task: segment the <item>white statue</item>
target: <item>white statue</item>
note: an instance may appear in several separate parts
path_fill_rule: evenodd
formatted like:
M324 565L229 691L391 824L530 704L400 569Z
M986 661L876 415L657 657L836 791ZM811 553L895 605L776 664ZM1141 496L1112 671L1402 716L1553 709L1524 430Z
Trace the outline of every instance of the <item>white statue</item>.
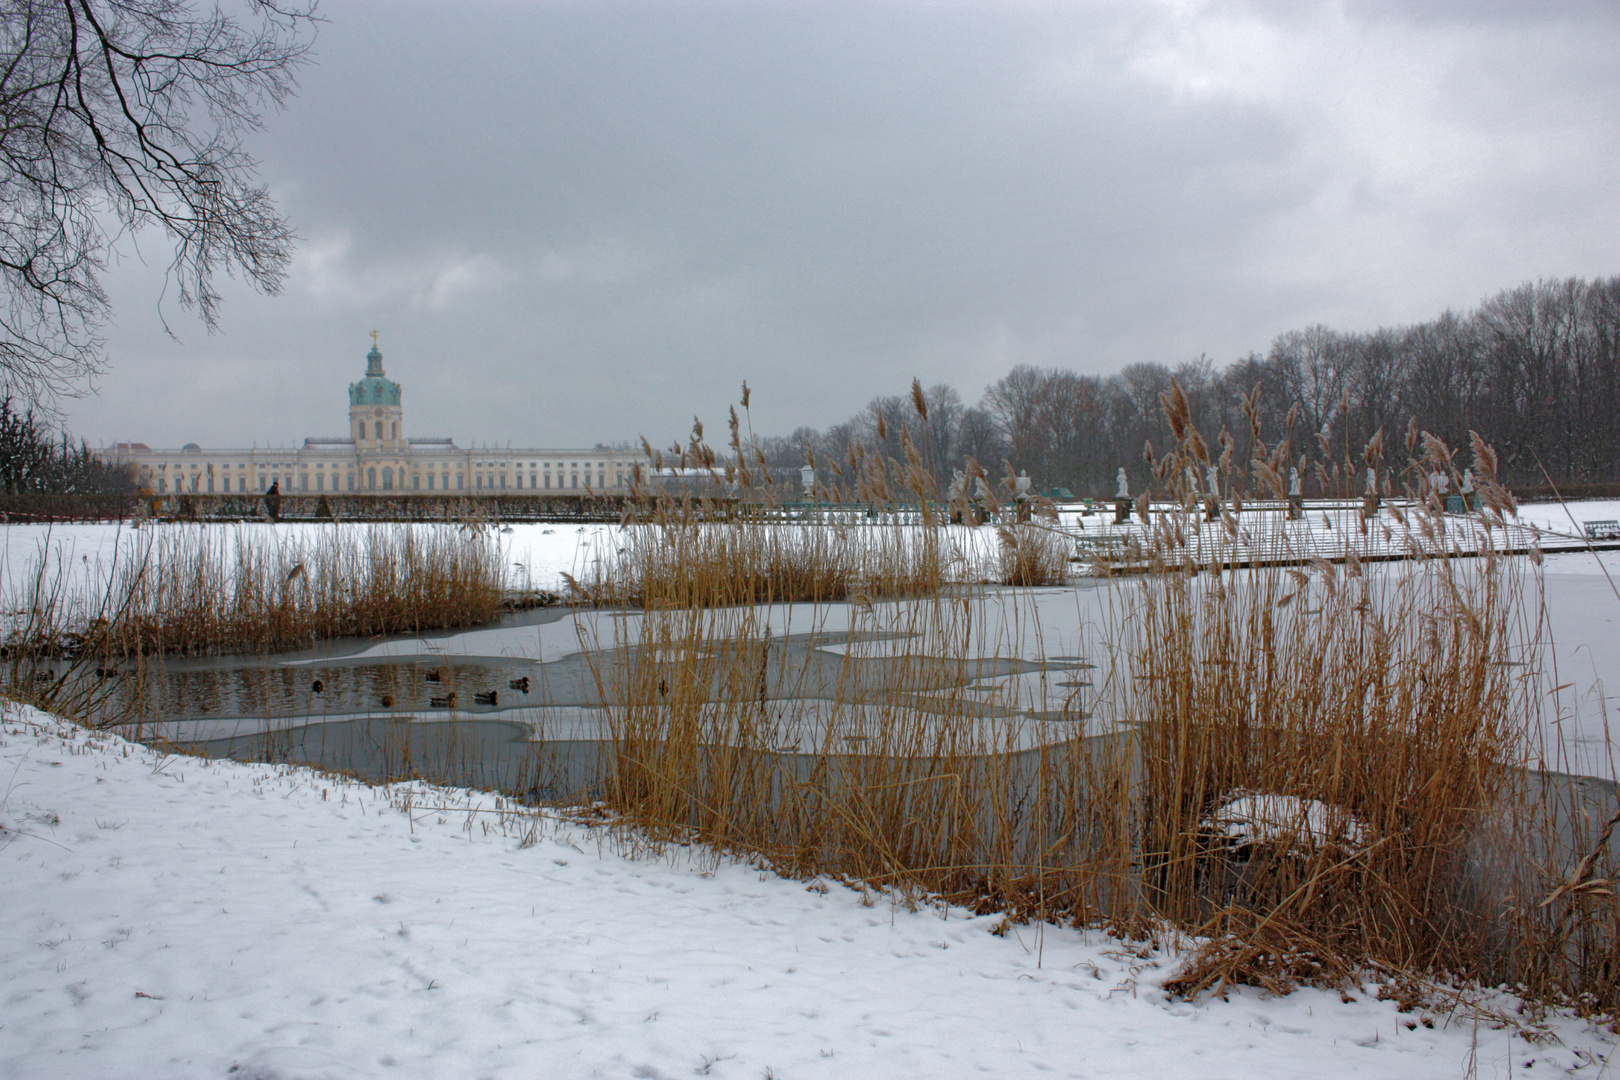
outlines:
M1433 491L1442 496L1447 494L1449 486L1449 478L1442 472L1437 469L1431 472L1430 477L1431 486Z
M1474 491L1474 482L1471 468L1465 469L1461 480L1460 489L1460 493L1466 496L1471 495Z
M1299 473L1297 468L1290 468L1288 495L1291 497L1298 497L1302 495L1302 487Z
M800 469L803 493L806 498L812 498L814 494L815 478L815 471L812 465L804 464Z
M1024 470L1021 469L1019 475L1015 478L1014 485L1016 498L1021 501L1028 498L1032 482Z
M1220 493L1219 476L1219 471L1216 466L1211 465L1206 468L1207 494L1212 497L1218 498Z
M1117 472L1116 481L1117 485L1116 498L1125 499L1130 497L1127 474L1124 467L1120 467Z
M948 495L949 500L958 501L965 497L967 482L967 478L962 470L953 468L953 476Z
M1375 468L1369 467L1366 471L1366 494L1370 496L1377 496L1377 476Z

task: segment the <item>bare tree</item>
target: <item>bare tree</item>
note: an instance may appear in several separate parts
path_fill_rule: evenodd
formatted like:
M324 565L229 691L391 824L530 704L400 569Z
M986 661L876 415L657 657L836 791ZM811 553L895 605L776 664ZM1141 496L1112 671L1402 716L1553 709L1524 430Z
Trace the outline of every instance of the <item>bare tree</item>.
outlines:
M1005 442L1007 451L1015 462L1033 461L1041 453L1041 436L1038 426L1042 392L1051 372L1029 365L1017 365L1008 374L985 390L980 409L993 418Z
M942 383L929 387L924 396L927 412L922 425L923 438L922 443L923 455L936 481L943 486L948 485L952 468L960 465L957 447L959 426L965 407L958 392L951 385Z
M1465 446L1475 430L1501 451L1500 478L1514 484L1574 483L1611 488L1620 481L1620 278L1545 280L1502 291L1466 313L1448 312L1426 323L1356 333L1315 326L1279 335L1266 356L1253 352L1218 369L1206 356L1177 366L1137 362L1105 378L1020 364L987 388L978 407L967 409L949 386L913 387L913 396L876 398L861 414L821 435L806 428L790 439L795 447L813 445L818 462L845 463L854 441L897 459L904 429L942 483L965 455L993 469L1005 458L1043 487L1066 486L1078 493L1109 494L1120 464L1136 473L1147 441L1162 449L1171 444L1160 396L1176 381L1187 399L1191 418L1214 450L1229 435L1236 465L1230 481L1244 485L1248 460L1275 455L1286 442L1290 462L1304 458L1324 490L1360 491L1362 449L1379 429L1392 448L1411 421L1455 446Z
M1320 324L1301 330L1290 331L1277 337L1272 345L1269 361L1281 376L1290 407L1296 403L1300 406L1307 431L1314 433L1330 425L1347 389L1355 380L1354 364L1357 358L1348 345L1346 336Z
M174 248L167 270L182 308L194 309L209 330L216 325L219 299L216 274L237 272L265 294L280 290L294 236L260 184L241 140L290 97L314 36L314 5L284 6L273 0L241 0L241 17L196 9L189 0L0 0L0 308L0 389L42 403L80 392L104 364L100 330L108 315L108 299L98 279L118 241L156 228Z
M1089 457L1104 426L1101 380L1062 370L1051 373L1045 381L1035 418L1041 441L1041 452L1035 460L1014 462L1017 467L1028 467L1040 487L1063 486L1085 491L1099 470Z
M963 458L971 457L982 465L991 468L1010 452L1008 445L1002 434L999 422L984 408L975 407L964 410L959 426L957 450Z

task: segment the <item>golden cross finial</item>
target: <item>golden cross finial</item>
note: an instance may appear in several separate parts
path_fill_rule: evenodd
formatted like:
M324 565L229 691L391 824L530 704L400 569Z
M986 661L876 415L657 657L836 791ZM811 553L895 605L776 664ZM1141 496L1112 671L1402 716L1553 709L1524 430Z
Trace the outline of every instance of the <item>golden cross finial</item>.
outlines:
M375 348L377 345L378 331L374 329L369 333L373 340L373 347Z

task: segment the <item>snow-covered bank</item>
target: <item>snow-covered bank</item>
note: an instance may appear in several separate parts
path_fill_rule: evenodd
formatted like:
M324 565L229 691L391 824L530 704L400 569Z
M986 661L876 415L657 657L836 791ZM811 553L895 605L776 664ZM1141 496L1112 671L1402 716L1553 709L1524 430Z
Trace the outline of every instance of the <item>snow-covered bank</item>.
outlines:
M26 586L44 556L47 581L60 572L70 583L104 582L114 560L138 549L142 533L123 522L49 525L5 524L0 530L0 592L14 592ZM622 547L622 530L617 524L518 523L502 528L498 534L508 577L514 587L565 591L565 574L586 581ZM1620 499L1569 503L1538 503L1521 505L1517 522L1543 531L1549 547L1575 545L1585 521L1620 518ZM1352 507L1334 513L1332 529L1323 514L1313 511L1304 522L1286 523L1285 532L1302 551L1319 544L1330 554L1349 542L1368 552L1401 549L1375 535L1360 539L1354 527L1357 511ZM237 542L249 541L308 544L337 528L355 527L305 523L242 522L217 524L167 524L156 527L173 531L200 530L227 535ZM953 526L946 535L962 558L958 570L979 572L994 566L999 548L995 528L966 529ZM1140 530L1138 521L1116 530L1109 515L1100 511L1084 519L1070 509L1061 514L1063 528L1084 541ZM1246 528L1285 528L1276 513L1254 512L1244 517ZM1620 553L1610 551L1603 558L1613 573L1620 567ZM429 531L441 526L417 525L408 527ZM1532 538L1527 532L1513 539L1522 542ZM1591 565L1592 555L1582 555L1583 565Z
M1550 1017L1542 1044L1468 1018L1403 1014L1364 991L1351 997L1308 989L1278 1000L1240 989L1228 1001L1172 1002L1157 988L1174 966L1164 954L1068 929L1022 927L996 937L999 920L958 910L909 912L843 887L788 881L735 862L623 858L587 830L544 817L535 833L494 813L494 798L467 792L416 792L414 813L400 810L407 789L375 790L299 769L174 758L7 705L0 743L0 1075L24 1077L677 1077L1019 1077L1434 1077L1476 1075L1602 1074L1615 1039L1572 1017Z

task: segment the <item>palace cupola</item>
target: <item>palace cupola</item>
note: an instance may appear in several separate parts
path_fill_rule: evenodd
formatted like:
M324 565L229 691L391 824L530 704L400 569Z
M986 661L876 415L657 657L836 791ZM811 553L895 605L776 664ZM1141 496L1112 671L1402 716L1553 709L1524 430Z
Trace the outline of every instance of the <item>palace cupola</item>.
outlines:
M376 344L376 332L372 332L373 345L367 356L366 377L349 386L351 435L359 452L400 452L406 448L401 405L401 388L397 383L385 377L382 355Z

